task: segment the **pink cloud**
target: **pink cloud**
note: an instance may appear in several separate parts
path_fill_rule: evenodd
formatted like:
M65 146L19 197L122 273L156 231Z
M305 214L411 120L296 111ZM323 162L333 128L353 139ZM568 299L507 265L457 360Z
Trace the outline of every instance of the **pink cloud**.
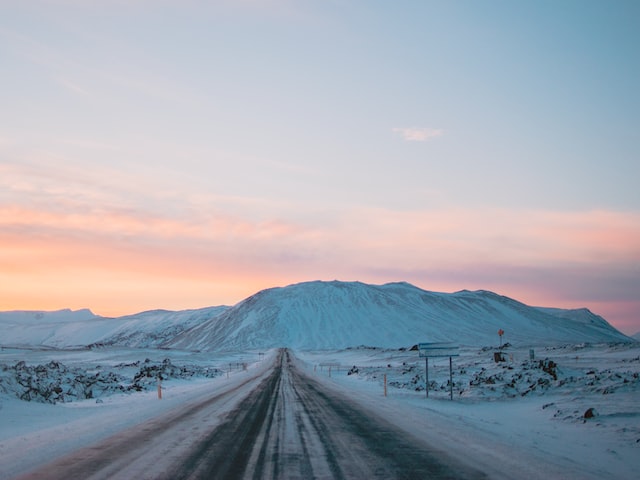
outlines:
M90 208L83 204L63 209L13 204L0 206L0 282L11 286L0 300L0 309L33 308L17 301L21 298L49 298L58 307L73 307L80 297L83 305L112 313L148 308L184 306L184 298L193 299L192 307L214 303L234 303L258 289L312 279L350 279L380 283L405 279L427 289L450 291L466 288L493 290L531 304L580 307L585 306L602 315L616 311L616 305L636 305L640 314L640 301L635 298L640 282L637 267L640 263L640 214L605 211L581 212L520 211L503 209L397 211L371 208L350 209L315 220L292 221L299 213L264 215L262 219L214 208L207 210L205 198L198 208L175 215L104 206ZM162 305L142 304L143 295L133 285L147 285L162 293ZM107 303L98 291L111 292Z
M420 127L413 127L403 128L397 127L392 129L393 133L400 135L404 140L409 141L413 141L424 142L444 135L444 129L439 129Z

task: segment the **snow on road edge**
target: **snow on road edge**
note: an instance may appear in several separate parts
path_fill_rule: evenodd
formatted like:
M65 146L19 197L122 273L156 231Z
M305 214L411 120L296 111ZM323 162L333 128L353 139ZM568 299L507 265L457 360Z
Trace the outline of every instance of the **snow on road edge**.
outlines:
M490 478L525 478L534 479L567 478L595 479L610 478L622 479L635 478L640 470L640 443L631 444L621 440L618 430L598 428L598 424L585 422L563 422L553 418L554 408L544 406L578 399L568 399L558 394L512 399L504 398L449 401L448 396L426 399L424 393L388 388L388 396L384 397L382 382L346 374L345 367L329 376L328 368L318 368L323 358L338 362L353 355L356 360L361 353L341 355L336 352L295 352L304 368L327 388L335 390L421 440L487 473ZM633 425L638 425L637 392L616 394L623 408L636 405L635 410L629 414ZM600 401L611 402L610 398Z
M0 480L9 479L80 448L97 442L125 429L207 397L232 390L250 377L259 378L272 367L276 350L266 352L262 361L247 364L247 371L240 370L232 372L229 377L223 376L212 379L203 379L188 381L176 381L164 383L162 389L163 400L158 400L157 391L112 395L101 399L103 403L90 400L55 405L27 402L4 397L0 402ZM229 411L243 399L240 391L225 407L225 411Z

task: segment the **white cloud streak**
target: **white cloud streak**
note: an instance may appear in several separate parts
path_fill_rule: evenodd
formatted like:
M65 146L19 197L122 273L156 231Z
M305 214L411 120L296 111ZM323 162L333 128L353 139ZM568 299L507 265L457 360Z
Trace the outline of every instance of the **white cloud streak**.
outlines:
M425 127L396 127L391 130L396 134L400 136L406 141L413 141L424 142L444 135L444 130Z

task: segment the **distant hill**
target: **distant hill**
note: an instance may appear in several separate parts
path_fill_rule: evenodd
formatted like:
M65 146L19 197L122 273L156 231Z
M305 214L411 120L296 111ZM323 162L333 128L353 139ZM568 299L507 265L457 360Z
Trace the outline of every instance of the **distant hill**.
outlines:
M297 349L330 349L360 346L407 347L419 342L434 341L451 341L466 345L495 345L499 344L498 329L504 329L504 342L524 344L544 344L598 342L627 342L632 340L611 326L605 320L586 309L570 310L531 307L512 299L486 291L462 291L450 294L425 291L407 283L394 283L378 286L355 282L326 282L314 281L261 291L216 316L182 333L166 343L166 347L205 350L227 350L286 346Z
M640 332L637 332L637 333L631 336L631 338L635 339L636 341L640 341Z
M0 345L27 346L44 346L58 348L80 347L91 345L114 345L134 347L155 347L173 338L181 332L215 316L229 307L219 306L193 310L177 311L155 310L117 318L108 318L96 316L88 310L44 312L24 311L0 312Z

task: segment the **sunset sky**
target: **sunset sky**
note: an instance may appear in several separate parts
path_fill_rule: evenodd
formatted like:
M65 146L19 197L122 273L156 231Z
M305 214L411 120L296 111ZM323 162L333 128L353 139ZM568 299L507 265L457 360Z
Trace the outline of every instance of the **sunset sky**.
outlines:
M42 310L90 308L98 315L117 316L155 308L178 309L234 304L261 289L310 280L355 280L377 284L402 280L432 291L490 290L532 305L591 309L628 335L640 331L640 1L578 1L174 0L0 0L0 310Z

